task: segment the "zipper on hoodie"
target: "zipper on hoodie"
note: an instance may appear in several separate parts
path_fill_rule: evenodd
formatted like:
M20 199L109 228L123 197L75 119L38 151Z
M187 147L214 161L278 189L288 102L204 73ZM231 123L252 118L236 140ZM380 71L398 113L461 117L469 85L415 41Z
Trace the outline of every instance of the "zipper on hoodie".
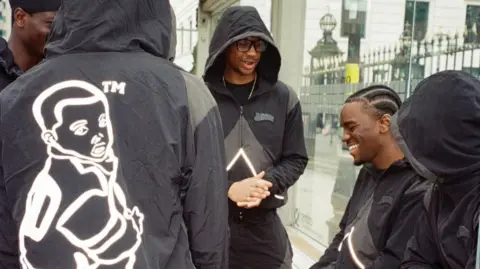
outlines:
M244 106L240 105L240 148L243 148L244 144L243 143L243 124L244 118L243 107Z

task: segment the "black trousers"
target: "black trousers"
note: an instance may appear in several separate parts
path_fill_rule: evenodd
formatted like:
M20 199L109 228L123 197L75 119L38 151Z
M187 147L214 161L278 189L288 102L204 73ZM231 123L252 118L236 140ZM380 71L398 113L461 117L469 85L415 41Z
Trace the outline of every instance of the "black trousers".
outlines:
M287 233L276 211L277 210L255 210L251 211L247 210L243 212L231 214L229 222L230 228L230 247L229 258L230 262L229 269L292 269L292 250Z

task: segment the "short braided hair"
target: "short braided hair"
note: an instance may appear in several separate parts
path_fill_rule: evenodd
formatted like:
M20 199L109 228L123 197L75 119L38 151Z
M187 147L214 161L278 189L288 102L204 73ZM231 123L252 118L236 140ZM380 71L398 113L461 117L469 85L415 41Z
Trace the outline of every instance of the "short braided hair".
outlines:
M401 99L395 91L391 88L385 85L379 85L372 85L368 87L362 89L356 92L351 95L346 99L345 103L362 102L366 105L367 108L373 108L376 115L381 116L385 114L393 115L398 111L402 103Z

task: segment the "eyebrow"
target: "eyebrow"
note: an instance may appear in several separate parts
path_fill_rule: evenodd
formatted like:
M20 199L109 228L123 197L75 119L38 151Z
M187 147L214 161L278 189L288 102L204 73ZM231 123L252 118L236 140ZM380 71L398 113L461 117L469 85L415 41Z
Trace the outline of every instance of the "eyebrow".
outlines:
M341 125L344 126L355 124L356 124L356 121L352 120L348 120L341 122Z
M80 120L76 121L69 126L69 128L71 131L75 130L78 126L85 125L87 124L87 120L81 119L83 120Z

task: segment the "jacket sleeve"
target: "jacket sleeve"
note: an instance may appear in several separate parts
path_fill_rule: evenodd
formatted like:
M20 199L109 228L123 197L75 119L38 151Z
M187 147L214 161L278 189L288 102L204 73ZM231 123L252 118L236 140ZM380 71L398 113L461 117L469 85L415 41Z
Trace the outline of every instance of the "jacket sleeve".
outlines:
M335 236L331 243L317 263L316 263L309 269L333 269L336 267L336 263L339 253L339 247L345 237L345 230L348 224L348 219L350 214L351 206L360 189L363 184L363 175L366 169L362 168L355 182L352 194L348 202L341 220L339 224L340 230Z
M438 254L437 256L436 249L437 249L433 240L433 235L427 213L425 210L423 210L416 225L413 237L410 238L408 245L405 251L401 269L432 269L443 268L439 263Z
M16 224L13 219L11 211L9 207L9 203L3 174L3 170L0 162L0 234L0 268L9 269L20 269L18 254L18 248L17 231Z
M270 190L272 195L285 193L299 178L303 173L308 162L308 158L305 145L302 115L302 110L299 100L294 91L290 89L289 102L286 115L286 119L282 145L282 154L280 160L273 167L266 171L265 177L263 178L272 182L273 186Z
M366 269L383 268L398 268L401 264L405 251L408 242L414 233L414 228L418 220L418 216L423 212L423 198L429 182L423 181L420 182L417 182L407 190L403 196L396 218L393 222L393 228L392 226L390 237L388 238L384 248L380 252L378 258L374 260L371 264L366 266Z
M334 269L337 259L339 253L338 249L341 243L344 238L350 206L350 199L343 215L339 225L340 231L336 234L331 243L317 263L311 266L310 269Z
M190 248L194 265L198 269L221 269L228 268L228 214L227 177L223 133L219 111L213 98L203 82L192 76L186 75L186 80L189 100L190 122L194 136L187 139L187 147L192 149L187 155L193 165L191 169L190 182L185 194L184 205L184 218L189 237Z

